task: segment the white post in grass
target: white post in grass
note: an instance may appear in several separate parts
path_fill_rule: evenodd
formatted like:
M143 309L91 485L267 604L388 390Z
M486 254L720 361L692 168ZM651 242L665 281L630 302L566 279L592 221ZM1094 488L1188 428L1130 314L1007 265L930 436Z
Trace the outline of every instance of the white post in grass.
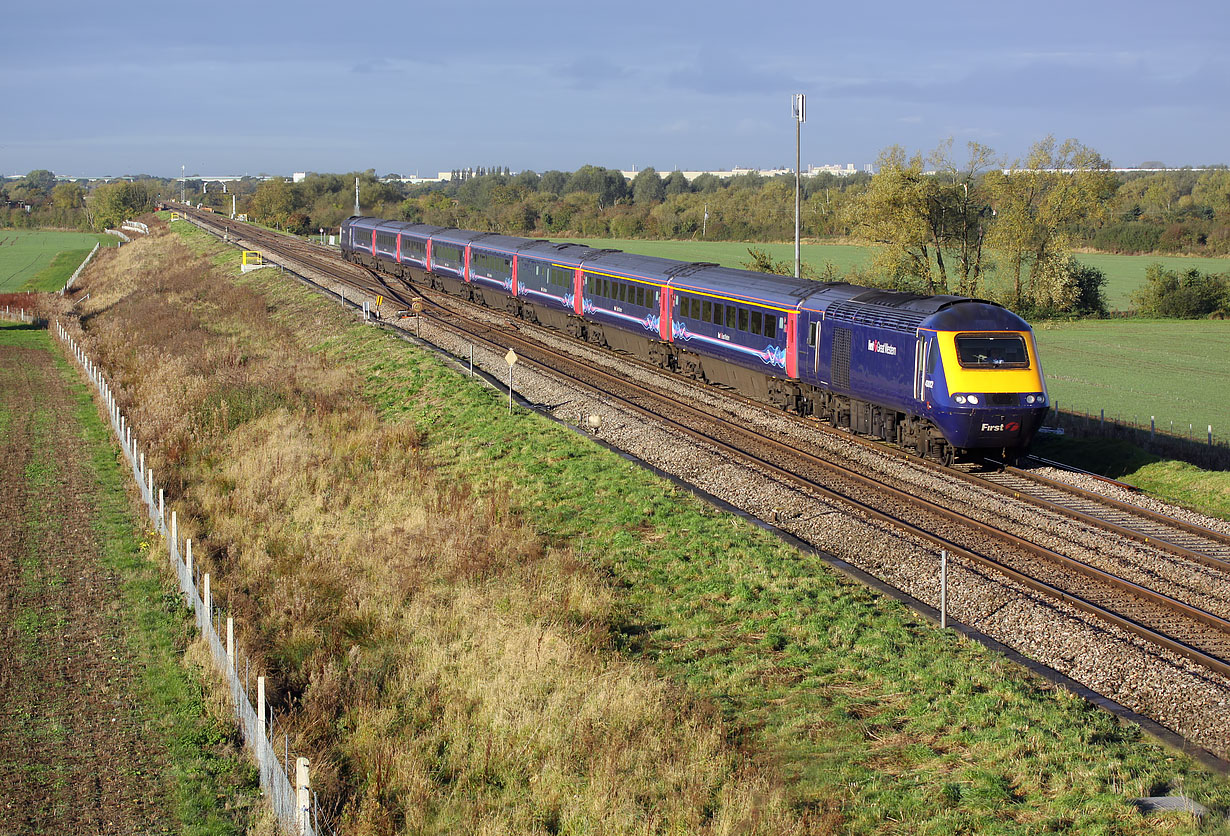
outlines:
M267 739L266 730L266 709L265 676L258 676L257 699L257 739L253 747L263 747ZM257 748L257 752L263 751L261 748ZM260 759L258 756L258 763Z
M940 625L942 629L946 629L947 623L947 560L948 556L946 550L941 550L941 581L940 604Z
M191 538L186 540L185 557L185 564L187 571L188 578L192 579L192 567L193 561L192 542Z
M203 603L202 622L202 629L212 623L212 602L211 579L210 573L205 573L203 580L203 590L202 599Z
M234 624L233 617L228 616L226 620L226 645L227 663L229 672L233 674L236 670L234 651Z
M298 833L303 834L308 832L309 825L310 803L311 799L309 769L309 760L305 757L298 757L296 764L296 787L297 817Z

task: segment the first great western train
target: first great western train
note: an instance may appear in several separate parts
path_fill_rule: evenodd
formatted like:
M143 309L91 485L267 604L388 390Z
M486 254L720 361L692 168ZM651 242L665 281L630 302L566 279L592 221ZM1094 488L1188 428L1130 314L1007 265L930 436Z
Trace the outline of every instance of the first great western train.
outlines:
M341 225L341 249L347 259L398 278L421 283L605 347L629 353L692 378L726 386L796 414L814 416L859 433L880 437L946 463L958 457L996 455L1013 459L1025 451L1048 410L1047 396L1032 330L1024 320L996 303L949 295L927 296L865 288L841 282L821 282L590 247L354 216Z

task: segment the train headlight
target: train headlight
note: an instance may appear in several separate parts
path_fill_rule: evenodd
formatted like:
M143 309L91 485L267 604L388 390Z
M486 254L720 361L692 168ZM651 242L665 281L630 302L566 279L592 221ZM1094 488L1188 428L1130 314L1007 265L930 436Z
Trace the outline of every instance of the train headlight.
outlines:
M954 396L954 400L959 404L964 405L967 401L966 396L959 394Z
M967 396L970 404L977 405L980 401L978 396L974 394L971 394Z

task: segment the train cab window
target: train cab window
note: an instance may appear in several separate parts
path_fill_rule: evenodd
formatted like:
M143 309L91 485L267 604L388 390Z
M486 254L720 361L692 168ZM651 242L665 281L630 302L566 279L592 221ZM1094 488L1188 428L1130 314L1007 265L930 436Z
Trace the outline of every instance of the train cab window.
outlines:
M1023 337L1016 334L976 335L959 335L955 338L958 360L961 366L967 368L989 368L1000 369L1029 367L1028 355Z
M762 335L763 327L763 315L761 311L757 310L752 310L750 318L750 333L758 336Z

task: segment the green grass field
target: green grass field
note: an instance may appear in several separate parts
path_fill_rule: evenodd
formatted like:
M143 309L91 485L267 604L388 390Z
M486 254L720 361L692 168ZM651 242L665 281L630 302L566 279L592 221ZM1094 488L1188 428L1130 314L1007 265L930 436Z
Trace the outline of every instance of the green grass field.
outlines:
M105 246L117 244L118 240L112 236L60 231L2 229L0 233L0 292L13 292L21 290L48 291L60 289L98 241Z
M1146 424L1155 415L1159 430L1186 430L1190 422L1202 438L1207 425L1213 425L1215 438L1230 438L1226 407L1230 400L1230 321L1202 320L1191 321L1120 319L1066 323L1042 323L1035 328L1050 397L1063 410L1096 414L1104 408L1106 415Z
M1131 293L1144 284L1146 268L1153 263L1160 263L1169 270L1186 270L1194 267L1206 272L1230 273L1230 259L1166 256L1139 256L1093 253L1082 253L1077 256L1080 261L1103 271L1107 279L1105 294L1110 310L1127 310L1131 308ZM752 246L767 250L773 259L793 264L794 252L793 243L753 244L734 242L666 241L611 239L571 239L562 239L599 247L613 248L646 255L690 261L709 261L728 267L740 267L749 260L748 247ZM802 244L801 259L821 274L829 263L841 274L866 268L870 265L874 250L870 247L848 244ZM993 287L997 281L1006 282L1007 278L993 275L988 278L988 287Z

